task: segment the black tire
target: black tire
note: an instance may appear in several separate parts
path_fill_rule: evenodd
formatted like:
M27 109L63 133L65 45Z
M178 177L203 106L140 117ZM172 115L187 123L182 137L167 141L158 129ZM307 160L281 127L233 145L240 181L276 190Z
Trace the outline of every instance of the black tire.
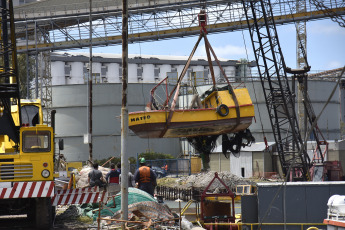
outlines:
M228 106L224 105L226 104L222 104L218 106L216 111L217 111L218 114L223 117L227 116L229 114L229 110Z

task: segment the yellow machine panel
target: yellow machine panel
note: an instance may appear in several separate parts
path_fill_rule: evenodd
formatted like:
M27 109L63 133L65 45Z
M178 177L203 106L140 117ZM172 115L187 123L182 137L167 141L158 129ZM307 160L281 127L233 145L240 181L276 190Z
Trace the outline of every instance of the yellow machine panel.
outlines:
M0 161L1 159L0 168L1 171L0 176L0 182L11 181L44 181L53 180L54 165L53 158L54 151L53 144L53 128L43 125L36 125L36 127L22 127L20 130L20 139L21 147L19 153L5 154L0 154Z

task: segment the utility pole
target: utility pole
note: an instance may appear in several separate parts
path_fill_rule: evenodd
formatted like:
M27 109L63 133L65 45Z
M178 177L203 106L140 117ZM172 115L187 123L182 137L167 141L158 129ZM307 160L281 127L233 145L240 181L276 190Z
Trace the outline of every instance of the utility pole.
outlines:
M92 100L93 95L92 90L92 72L93 74L92 67L92 0L89 0L90 7L89 16L89 27L90 25L89 34L89 70L88 89L89 94L88 103L89 106L88 111L88 115L89 113L88 120L89 125L88 130L88 135L89 153L89 162L93 162L93 158L92 153L93 155L92 130L92 109L93 105Z
M127 150L128 125L128 111L127 107L128 77L128 4L127 0L123 0L122 3L122 64L122 97L121 120L121 214L122 220L128 220L128 178L129 166ZM124 222L122 226L124 230Z

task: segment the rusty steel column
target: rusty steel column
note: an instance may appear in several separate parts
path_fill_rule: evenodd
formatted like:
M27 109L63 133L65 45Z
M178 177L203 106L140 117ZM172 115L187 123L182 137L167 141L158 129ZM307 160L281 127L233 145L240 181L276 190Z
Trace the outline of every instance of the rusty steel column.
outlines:
M129 166L127 150L128 125L128 114L127 103L128 81L128 4L127 0L123 0L122 3L122 64L122 97L121 120L121 216L122 220L128 220L128 178Z
M89 163L92 162L93 162L93 152L92 133L92 115L93 111L92 109L93 105L92 100L93 95L92 90L92 72L93 74L92 67L92 0L89 0L90 7L89 18L89 27L90 25L89 33L89 77L88 81L89 83L88 87L89 95L88 106L89 104L88 113L89 113L88 120L89 125L88 130L89 151Z

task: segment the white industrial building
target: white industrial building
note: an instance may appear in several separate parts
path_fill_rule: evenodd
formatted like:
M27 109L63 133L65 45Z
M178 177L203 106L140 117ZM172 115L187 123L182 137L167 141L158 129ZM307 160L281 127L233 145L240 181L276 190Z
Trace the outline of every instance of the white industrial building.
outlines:
M167 77L171 78L171 83L176 82L177 78L182 71L188 58L187 56L129 55L128 66L128 83L157 83ZM62 53L52 53L51 58L51 67L52 85L85 84L88 78L89 62L89 58L88 53ZM93 81L95 84L106 83L121 83L122 75L122 58L121 54L94 54L92 68ZM224 59L220 59L223 68L226 74L232 81L241 79L245 76L250 76L251 67L255 66L255 62L250 62ZM208 83L211 78L206 57L193 57L189 68L186 75L191 77L191 73L195 74L196 78L203 81L203 83ZM223 79L220 70L214 61L214 69L216 80ZM184 77L184 82L188 81L188 77Z

